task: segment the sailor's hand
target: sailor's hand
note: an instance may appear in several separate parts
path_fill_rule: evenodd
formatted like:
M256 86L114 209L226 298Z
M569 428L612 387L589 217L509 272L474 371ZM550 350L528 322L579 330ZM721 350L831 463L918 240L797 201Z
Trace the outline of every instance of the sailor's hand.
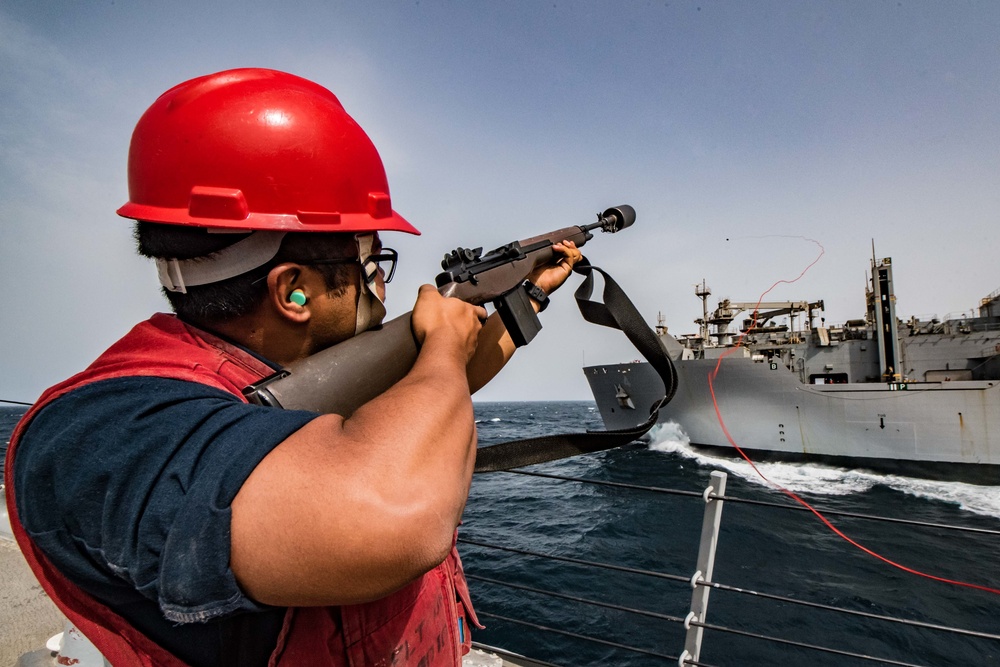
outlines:
M456 298L443 297L433 286L425 284L420 287L417 300L412 313L412 330L420 346L444 344L462 357L461 362L463 366L475 353L479 333L487 316L485 308L466 303Z
M546 294L550 294L563 284L568 278L572 272L572 267L582 259L582 254L574 242L565 240L561 242L553 244L552 248L555 253L553 263L537 268L528 276L529 280L543 290Z

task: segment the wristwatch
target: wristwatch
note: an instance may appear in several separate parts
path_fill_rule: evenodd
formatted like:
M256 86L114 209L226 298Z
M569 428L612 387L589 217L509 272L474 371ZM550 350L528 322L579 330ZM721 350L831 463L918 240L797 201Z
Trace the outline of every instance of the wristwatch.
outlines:
M549 301L548 295L539 287L530 281L529 280L525 280L522 286L530 298L536 301L539 305L539 312L544 311L548 305Z

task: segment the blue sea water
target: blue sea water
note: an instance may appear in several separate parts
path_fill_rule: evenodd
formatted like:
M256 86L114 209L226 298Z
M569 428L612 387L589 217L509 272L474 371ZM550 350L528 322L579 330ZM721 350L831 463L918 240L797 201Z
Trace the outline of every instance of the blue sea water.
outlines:
M1000 596L932 581L891 567L849 545L808 513L726 502L713 580L724 584L838 607L999 634ZM475 476L460 535L471 540L691 577L694 573L704 506L702 499L500 473ZM920 665L1000 665L1000 641L966 637L847 616L723 591L712 591L707 621L721 626ZM779 463L760 466L765 475L821 508L1000 530L1000 487L931 481L811 465ZM690 448L676 427L660 426L648 443L533 467L553 474L701 492L714 469L728 472L727 496L782 503L788 498L762 481L745 462L703 456ZM560 563L467 545L461 550L468 573L683 618L690 608L690 585ZM479 610L669 655L678 656L685 645L682 625L474 581L471 585ZM834 517L833 523L861 544L908 567L949 578L1000 588L1000 537ZM677 663L491 619L475 639L560 665L652 665ZM554 432L602 428L592 402L477 404L481 445ZM879 664L706 629L700 661L717 666L795 665L836 666Z
M724 584L834 606L996 634L1000 632L1000 596L933 581L895 569L844 542L809 513L726 502L713 580ZM702 499L503 473L475 476L459 537L473 541L690 577L694 573L704 505ZM707 622L720 626L884 658L911 665L1000 665L1000 641L895 625L718 590L711 593ZM1000 487L931 481L813 465L783 463L762 465L765 475L822 508L1000 531ZM531 470L567 476L701 492L714 469L728 472L727 496L782 503L788 499L760 479L746 463L700 455L686 444L683 434L669 425L658 427L650 442L538 466ZM690 608L690 585L461 544L460 549L468 574L683 618ZM676 657L684 647L684 628L676 623L474 580L469 582L477 610ZM908 567L946 577L1000 588L1000 536L836 517L831 520L856 541ZM672 665L673 661L486 617L487 630L473 632L475 640L558 665ZM481 446L545 434L601 428L600 418L591 402L477 403L476 413ZM880 664L706 629L700 661L720 667L768 665L841 666ZM5 442L22 408L0 408L0 444Z

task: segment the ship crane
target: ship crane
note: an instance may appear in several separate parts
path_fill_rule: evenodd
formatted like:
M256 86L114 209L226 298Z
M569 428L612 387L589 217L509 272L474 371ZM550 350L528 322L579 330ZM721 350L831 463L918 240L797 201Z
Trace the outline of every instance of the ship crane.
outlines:
M733 302L724 298L707 322L716 326L717 331L714 335L718 337L720 345L730 344L728 327L740 312L747 311L756 311L756 317L748 319L744 331L748 330L751 324L760 331L759 325L779 316L787 315L792 317L794 333L794 317L799 313L807 313L809 318L809 329L813 329L813 311L825 309L823 300L813 302L805 301L744 302Z

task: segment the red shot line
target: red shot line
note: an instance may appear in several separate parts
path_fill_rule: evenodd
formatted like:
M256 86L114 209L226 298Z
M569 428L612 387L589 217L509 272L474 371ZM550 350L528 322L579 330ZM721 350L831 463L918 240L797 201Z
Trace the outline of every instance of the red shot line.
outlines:
M818 241L805 237L799 237L818 246L819 252L815 259L801 271L798 276L790 280L778 280L762 293L755 308L750 327L739 336L735 346L721 355L712 371L708 375L708 385L718 421L727 440L760 478L807 509L835 534L854 547L886 564L905 572L939 582L1000 595L1000 589L972 583L938 576L917 570L894 561L861 544L848 536L829 521L823 514L802 498L790 490L766 477L736 442L726 425L714 391L714 384L723 360L742 346L745 338L756 326L757 311L767 295L779 285L794 283L803 277L818 262L826 251Z

